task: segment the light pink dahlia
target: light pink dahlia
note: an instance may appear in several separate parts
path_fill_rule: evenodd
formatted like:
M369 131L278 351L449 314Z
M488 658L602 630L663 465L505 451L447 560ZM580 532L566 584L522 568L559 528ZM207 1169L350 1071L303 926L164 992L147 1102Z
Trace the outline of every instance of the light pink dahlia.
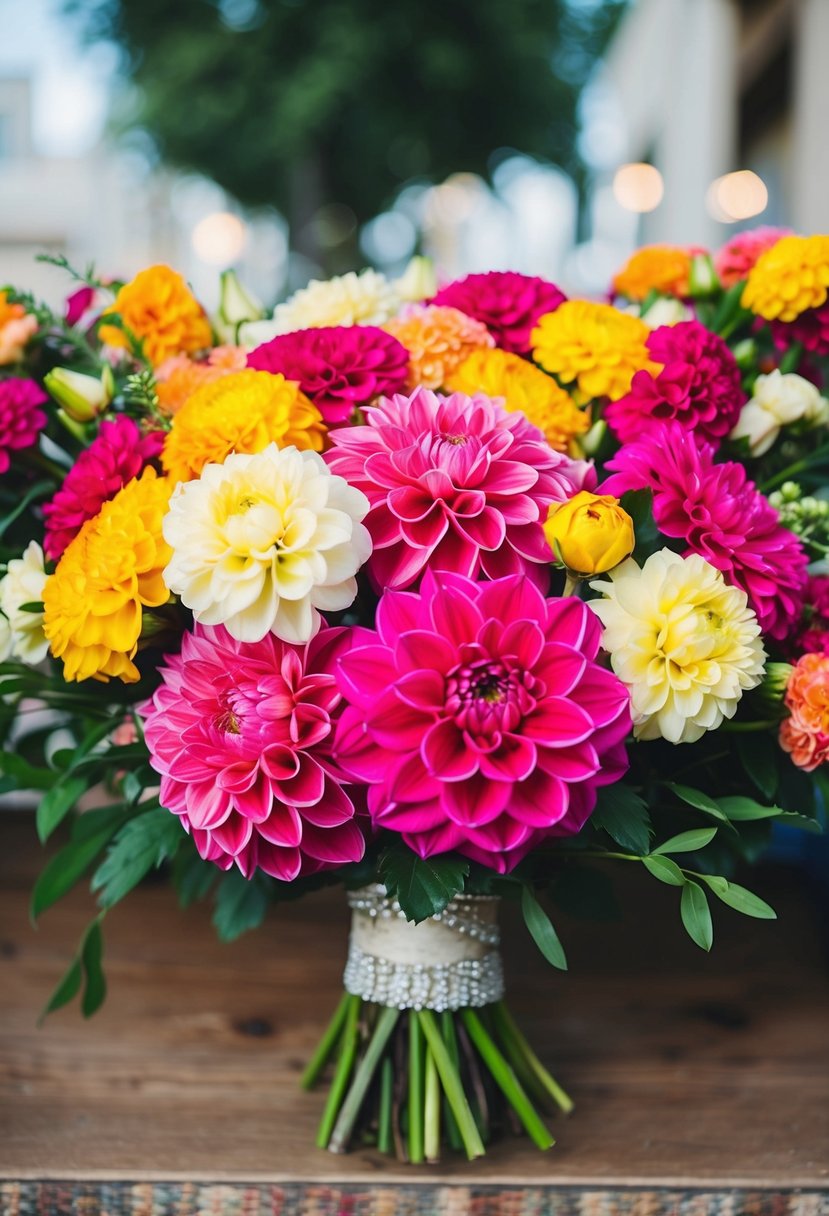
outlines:
M744 590L764 632L779 640L789 637L801 615L808 560L800 539L780 523L778 513L748 477L743 466L735 462L715 463L712 446L699 443L693 434L674 421L661 426L638 441L625 445L607 464L613 475L602 484L601 491L618 496L627 491L646 488L652 491L655 524L665 536L682 539L690 552L699 554L724 575L725 581Z
M147 463L159 455L163 446L164 436L162 432L142 433L134 420L125 416L119 416L102 422L98 435L80 455L52 500L44 505L45 531L44 550L50 559L56 562L87 520L97 515L104 503L110 500L121 488L138 475Z
M714 263L717 274L724 288L728 289L745 279L761 254L774 245L784 236L792 234L790 229L767 226L759 226L752 229L737 233L719 249L714 258Z
M419 594L386 592L378 606L376 634L340 658L338 681L348 705L337 727L335 754L345 768L369 785L368 804L373 826L399 832L409 847L423 857L455 850L499 872L507 872L544 837L578 833L594 807L598 787L618 780L629 766L623 741L631 726L628 692L615 675L597 662L601 632L596 616L578 598L546 599L527 577L512 576L488 583L429 571Z
M228 871L234 864L249 879L257 868L283 881L362 858L365 838L356 823L354 802L342 783L345 775L332 757L333 725L342 703L334 675L335 662L368 631L324 627L306 646L292 646L269 634L257 643L236 642L224 628L197 627L184 635L181 654L168 657L160 673L163 683L141 710L153 768L161 774L160 803L180 818L202 857Z
M312 328L279 335L250 352L247 357L247 367L284 375L286 379L298 382L302 391L315 403L328 426L347 422L355 408L364 406L380 395L402 391L408 382L409 352L395 337L376 326L356 325Z
M542 583L552 557L542 529L551 502L563 502L582 489L592 489L597 479L592 465L551 450L542 433L519 412L510 413L484 395L471 398L457 392L445 398L421 388L408 397L399 395L365 411L367 426L332 432L333 447L325 457L331 469L367 496L371 505L365 524L372 537L373 551L366 568L378 589L400 589L414 584L427 568L453 571L472 577L482 573L491 579L524 572Z
M696 320L655 328L646 341L653 362L664 365L657 375L642 369L633 376L630 392L607 406L604 417L622 442L633 440L662 422L675 420L705 440L720 441L736 426L746 398L742 390L739 367L725 341Z
M39 407L48 400L47 395L34 380L15 377L0 379L0 475L10 468L12 452L34 446L37 442L40 431L46 426L47 416Z
M530 336L540 317L555 310L567 298L556 285L541 278L510 271L493 271L472 274L443 286L432 299L431 304L450 306L483 323L487 328L500 348L512 353L529 356L531 347Z

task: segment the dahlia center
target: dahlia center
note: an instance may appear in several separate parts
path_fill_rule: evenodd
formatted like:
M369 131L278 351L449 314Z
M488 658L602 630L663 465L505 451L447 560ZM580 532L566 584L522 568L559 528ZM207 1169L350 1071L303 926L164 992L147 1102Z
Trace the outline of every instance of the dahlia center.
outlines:
M470 663L460 664L447 675L445 707L460 728L476 736L488 736L514 730L536 702L527 685L531 679L502 660L483 658Z
M467 443L469 438L466 434L458 433L445 436L445 441L454 446L461 446Z

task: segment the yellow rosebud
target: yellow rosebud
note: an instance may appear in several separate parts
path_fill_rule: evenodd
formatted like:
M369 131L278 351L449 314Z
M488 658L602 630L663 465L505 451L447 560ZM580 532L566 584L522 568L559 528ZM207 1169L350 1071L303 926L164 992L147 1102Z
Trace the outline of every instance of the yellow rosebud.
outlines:
M569 571L576 576L585 577L610 571L628 557L635 547L634 522L615 497L598 495L587 491L581 491L564 503L551 505L544 529L548 543Z

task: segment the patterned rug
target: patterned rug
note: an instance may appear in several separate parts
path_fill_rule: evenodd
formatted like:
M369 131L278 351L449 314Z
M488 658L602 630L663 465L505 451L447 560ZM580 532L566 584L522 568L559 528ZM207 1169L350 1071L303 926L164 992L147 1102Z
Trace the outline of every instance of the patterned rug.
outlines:
M28 1182L0 1182L0 1216L829 1216L829 1191L787 1192L736 1190L717 1191L624 1189L522 1188L417 1185L366 1187L331 1187L314 1184L268 1185L230 1185Z

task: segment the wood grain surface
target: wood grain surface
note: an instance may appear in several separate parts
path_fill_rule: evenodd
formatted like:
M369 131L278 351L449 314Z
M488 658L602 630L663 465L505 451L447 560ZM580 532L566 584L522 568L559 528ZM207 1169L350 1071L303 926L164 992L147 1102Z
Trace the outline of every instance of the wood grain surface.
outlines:
M36 930L28 922L27 903L32 877L42 860L30 815L0 815L0 1178L218 1181L465 1182L538 1185L829 1188L829 981L825 953L826 899L796 872L767 869L750 881L782 914L777 923L746 920L725 908L715 910L715 950L707 957L686 940L679 925L677 892L654 881L620 884L624 922L560 922L570 961L570 974L551 973L510 914L505 919L506 959L512 1008L544 1059L576 1099L576 1114L553 1125L559 1143L545 1155L519 1140L505 1140L473 1166L455 1158L435 1167L402 1167L365 1151L335 1157L312 1147L323 1096L298 1090L298 1076L337 998L347 936L347 918L341 896L331 891L276 910L260 930L229 946L216 943L207 906L180 911L170 890L159 884L143 887L106 918L106 963L111 992L103 1011L85 1023L76 1007L60 1011L37 1030L36 1016L60 976L93 909L87 893L73 894L46 914Z

